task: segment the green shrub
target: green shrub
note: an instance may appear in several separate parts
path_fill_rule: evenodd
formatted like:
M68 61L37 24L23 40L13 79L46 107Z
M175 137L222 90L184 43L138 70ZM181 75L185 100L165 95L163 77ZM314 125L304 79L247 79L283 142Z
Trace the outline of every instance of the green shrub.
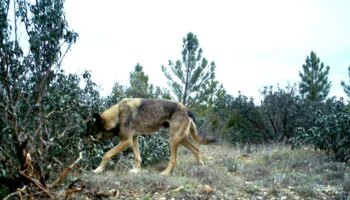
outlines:
M0 198L2 199L8 195L9 193L10 195L10 190L6 187L2 185L0 185Z
M142 164L145 165L149 165L157 163L160 161L168 160L169 158L169 147L167 130L163 129L164 130L160 130L157 134L150 136L141 136L139 139L139 143L140 155L142 160ZM134 159L134 154L130 152L129 157L130 159Z
M265 139L277 141L289 140L293 136L295 128L299 122L299 119L303 117L300 112L303 108L301 99L297 92L296 85L288 85L285 89L281 88L277 84L277 87L269 86L271 87L265 87L261 94L263 98L260 109L261 114L264 120L264 125L269 137Z
M232 158L227 158L223 160L223 164L229 173L230 172L235 172L239 171L239 163L236 159Z
M324 151L334 158L339 161L346 161L350 160L350 115L347 106L341 101L334 101L328 104L332 105L331 106L329 111L325 114L320 110L316 112L316 121L314 126L307 130L303 128L297 129L298 135L294 140L294 144L312 144L317 149Z
M213 110L208 117L209 117L213 127L213 131L222 135L223 139L227 141L232 144L241 143L241 144L250 143L259 143L265 141L269 139L269 134L268 127L265 127L262 116L258 107L254 105L254 100L243 95L240 93L236 98L230 95L226 95L222 98L218 99L215 103ZM199 123L198 127L201 127L201 123Z
M295 190L302 198L309 199L315 199L320 196L315 190L313 186L307 185L300 185L295 188Z
M348 174L350 173L346 174L343 182L342 183L343 188L344 192L350 194L350 174Z

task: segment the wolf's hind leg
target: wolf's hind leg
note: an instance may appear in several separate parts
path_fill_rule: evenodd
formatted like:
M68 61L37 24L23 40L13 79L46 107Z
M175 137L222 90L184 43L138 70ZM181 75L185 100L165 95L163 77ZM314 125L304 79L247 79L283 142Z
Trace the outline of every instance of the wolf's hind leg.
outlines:
M177 151L178 147L184 138L188 136L190 128L190 121L187 115L187 112L185 115L183 112L179 111L178 113L173 114L173 116L170 123L169 134L170 155L170 160L167 167L161 174L165 175L169 175L171 174L176 163L177 155Z
M201 156L199 149L194 144L190 142L188 137L185 137L181 142L181 144L191 151L195 157L198 163L198 164L203 165L204 165L204 163Z

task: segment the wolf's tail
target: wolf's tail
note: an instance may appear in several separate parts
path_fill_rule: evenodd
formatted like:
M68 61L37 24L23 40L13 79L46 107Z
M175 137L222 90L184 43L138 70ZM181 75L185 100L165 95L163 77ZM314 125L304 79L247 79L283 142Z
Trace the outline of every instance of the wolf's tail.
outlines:
M190 127L190 133L192 137L197 143L204 144L210 144L215 143L219 141L217 138L209 136L203 136L199 134L196 128L196 126L193 120L191 118Z

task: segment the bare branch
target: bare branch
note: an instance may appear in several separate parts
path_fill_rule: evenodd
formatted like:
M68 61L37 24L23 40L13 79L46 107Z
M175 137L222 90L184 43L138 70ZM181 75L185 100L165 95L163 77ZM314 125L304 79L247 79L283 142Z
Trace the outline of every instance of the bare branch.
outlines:
M22 200L22 192L24 192L25 191L27 186L22 187L24 188L18 189L17 188L16 192L14 192L5 197L4 200L10 199L10 197L17 195L19 196L20 200Z
M53 187L57 184L61 182L66 176L73 168L83 157L82 155L82 151L81 153L80 151L78 159L75 160L72 164L65 168L65 169L61 174L53 183L48 186L48 188L52 188Z
M46 118L52 117L50 116L56 112L54 109L53 111L52 111L46 115Z
M66 135L67 129L63 129L65 130L60 134L59 134L57 138L59 139L63 137L64 137L65 133Z
M26 178L32 182L41 190L46 194L52 199L54 199L54 198L44 186L36 179L30 177L25 174L24 171L19 171L19 172L22 176Z

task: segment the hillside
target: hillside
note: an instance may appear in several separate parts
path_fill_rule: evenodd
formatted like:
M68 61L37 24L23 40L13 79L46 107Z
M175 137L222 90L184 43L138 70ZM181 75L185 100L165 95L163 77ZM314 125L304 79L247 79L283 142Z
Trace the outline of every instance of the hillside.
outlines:
M140 174L128 174L129 163L121 161L117 166L109 166L108 170L102 174L96 175L91 172L85 172L70 178L70 182L76 181L71 186L71 190L62 189L62 196L66 195L71 199L94 199L98 198L105 199L230 199L350 199L350 164L334 162L322 153L313 150L308 148L292 150L287 146L278 145L241 147L230 147L218 145L214 146L200 146L206 166L197 166L195 160L189 151L180 147L178 162L172 176L163 176L158 173L166 166L166 162L144 168Z

